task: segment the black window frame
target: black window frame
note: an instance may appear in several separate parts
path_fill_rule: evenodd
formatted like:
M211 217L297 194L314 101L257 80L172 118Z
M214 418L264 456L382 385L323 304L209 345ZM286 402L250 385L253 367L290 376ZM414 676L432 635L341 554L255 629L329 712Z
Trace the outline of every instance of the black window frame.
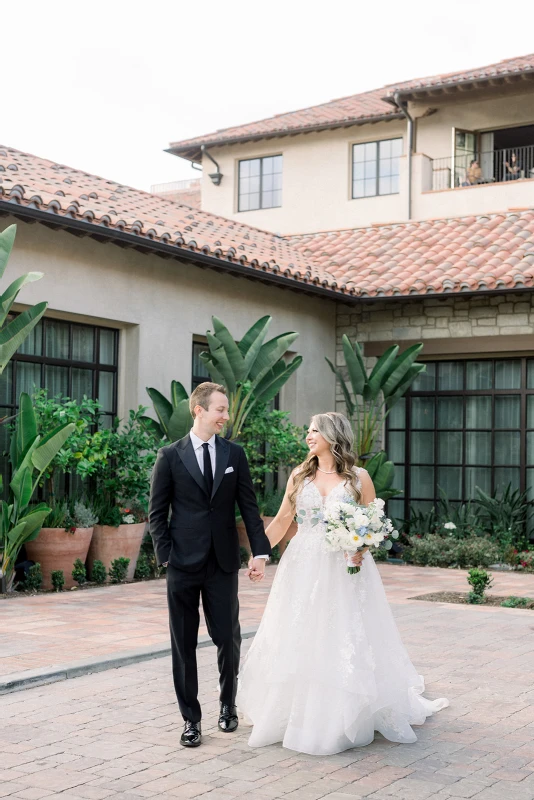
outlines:
M380 151L381 145L387 142L390 143L396 141L400 141L404 146L404 139L401 135L387 139L381 139L362 142L356 142L351 145L351 199L356 200L364 200L370 197L375 197L390 196L400 194L400 167L398 174L394 175L390 174L382 177L395 177L399 178L399 187L397 191L393 192L380 192L380 164L381 160ZM364 147L372 144L376 145L375 180L375 190L374 194L355 195L355 179L354 175L356 163L368 163L367 161L359 162L355 161L354 155L356 147ZM388 159L397 158L402 158L403 150L402 146L400 155L391 157Z
M192 343L191 374L191 393L200 384L207 381L211 381L211 377L205 367L205 374L195 373L195 362L196 360L195 355L197 351L199 352L208 350L208 342L204 337L194 336Z
M265 156L260 156L244 159L239 159L237 173L237 209L238 213L245 213L249 211L266 210L282 207L282 187L277 191L280 191L280 205L263 205L263 189L264 167L264 162L268 160L277 158L281 159L282 168L279 173L270 173L283 175L283 153L278 153ZM244 196L241 191L241 169L243 164L253 161L260 161L260 172L259 176L260 180L259 193L259 206L252 208L242 208L242 197Z
M415 503L427 503L436 505L440 495L438 487L438 467L453 466L461 468L461 499L449 498L452 504L468 503L466 468L490 468L490 491L493 492L498 484L496 469L519 469L519 491L530 490L534 499L534 482L529 482L527 472L534 469L534 457L531 464L527 462L527 439L534 439L534 400L529 403L528 398L534 395L534 355L501 356L494 354L490 356L480 355L474 358L425 359L423 363L437 365L435 384L433 389L419 390L410 388L405 396L404 428L391 424L389 416L386 421L385 450L389 454L392 450L390 437L392 433L405 431L404 452L404 462L394 462L396 467L404 468L404 496L395 499L404 501L403 519L409 519L411 505ZM466 441L466 433L486 432L491 435L491 455L489 464L468 464ZM467 427L467 397L491 397L491 428ZM496 444L495 433L519 433L519 464L499 464L495 458ZM460 397L462 401L462 427L438 428L438 398ZM455 464L439 463L438 446L438 434L450 431L461 432L461 463ZM519 427L496 427L495 398L500 397L519 396ZM495 389L495 363L505 361L520 363L520 388ZM411 442L413 433L419 431L433 432L433 446L434 454L432 464L411 460ZM412 400L420 397L432 397L435 401L434 425L418 429L412 426ZM475 362L492 362L492 388L467 389L467 364ZM420 497L412 490L411 469L415 467L433 467L435 471L433 483L434 497ZM438 388L438 374L441 364L462 364L462 389L443 390ZM532 389L529 385L529 362L530 366Z

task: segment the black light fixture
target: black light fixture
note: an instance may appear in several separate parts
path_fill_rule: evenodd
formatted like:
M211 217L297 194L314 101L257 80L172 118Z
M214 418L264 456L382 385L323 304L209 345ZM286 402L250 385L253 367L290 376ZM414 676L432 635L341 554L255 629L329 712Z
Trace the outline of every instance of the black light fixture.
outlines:
M211 155L204 144L200 146L202 154L207 156L214 164L217 170L215 173L208 174L214 185L219 186L221 183L223 175L220 171L219 165L215 159Z

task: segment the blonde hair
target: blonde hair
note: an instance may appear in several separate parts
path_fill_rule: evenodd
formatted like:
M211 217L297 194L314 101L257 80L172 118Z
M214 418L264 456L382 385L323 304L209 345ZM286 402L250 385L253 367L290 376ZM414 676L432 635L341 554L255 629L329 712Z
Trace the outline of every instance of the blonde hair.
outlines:
M227 394L226 388L222 385L210 382L203 382L196 387L192 393L189 400L189 406L191 414L195 419L194 409L198 405L208 411L211 395L216 392L219 392L225 395Z
M328 443L335 462L336 473L344 478L348 489L358 504L361 498L355 467L357 456L353 450L354 436L350 421L343 415L334 411L315 415L311 418L311 423ZM293 488L289 496L290 503L294 509L296 505L296 498L306 480L313 481L316 476L318 464L318 457L310 452L306 460L296 468L293 477Z

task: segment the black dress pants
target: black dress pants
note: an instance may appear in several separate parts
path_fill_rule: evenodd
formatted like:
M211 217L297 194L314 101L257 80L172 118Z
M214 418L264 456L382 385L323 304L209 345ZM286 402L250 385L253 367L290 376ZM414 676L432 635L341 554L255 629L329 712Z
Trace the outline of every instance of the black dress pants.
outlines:
M220 569L212 546L207 563L200 569L194 572L186 572L169 564L167 571L167 588L172 658L173 680L180 710L184 719L199 722L201 718L201 709L198 699L198 679L196 653L200 615L199 606L201 597L209 635L216 646L220 679L220 702L234 706L237 689L241 638L239 620L238 585L238 572L227 573Z

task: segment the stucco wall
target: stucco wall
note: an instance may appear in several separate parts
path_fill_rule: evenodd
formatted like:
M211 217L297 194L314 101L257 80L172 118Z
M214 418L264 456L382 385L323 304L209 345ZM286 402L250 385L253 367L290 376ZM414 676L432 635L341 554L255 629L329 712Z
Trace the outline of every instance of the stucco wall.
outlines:
M403 121L394 120L371 125L356 126L349 128L209 149L219 164L223 178L220 186L214 186L207 174L215 169L210 161L206 159L202 184L202 209L257 227L283 234L365 226L374 222L385 222L402 219L405 212L402 194L358 199L352 199L351 178L352 144L400 137L404 137L406 126ZM237 186L238 160L243 159L283 154L282 206L278 208L243 212L237 212Z
M121 416L140 403L150 405L144 387L153 386L168 394L171 380L175 378L191 389L192 336L204 334L211 326L211 315L219 316L238 339L261 315L270 314L274 318L267 338L292 329L300 333L293 349L304 357L304 362L282 393L282 406L291 411L296 422L305 424L312 413L333 407L335 384L323 356L335 357L335 303L197 267L189 263L167 260L85 238L78 238L63 231L53 231L37 224L29 225L19 222L15 247L3 280L4 286L23 271L40 270L46 274L42 280L23 289L19 297L22 303L49 302L49 315L94 324L104 324L121 329L119 365L119 412ZM2 230L13 221L4 217L0 226Z

